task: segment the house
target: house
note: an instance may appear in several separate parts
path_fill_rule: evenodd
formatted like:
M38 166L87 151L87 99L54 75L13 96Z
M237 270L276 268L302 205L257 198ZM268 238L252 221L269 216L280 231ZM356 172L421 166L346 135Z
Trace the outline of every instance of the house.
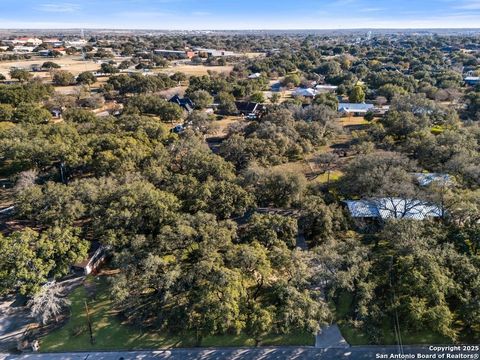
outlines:
M239 113L251 119L256 119L264 111L264 107L259 103L253 102L246 102L236 101L235 104Z
M9 215L13 213L15 209L15 206L11 206L1 209L0 210L0 215Z
M480 77L470 76L469 76L464 79L464 80L467 85L471 86L475 86L480 85Z
M413 176L420 186L428 186L432 184L433 183L435 183L439 185L449 185L453 182L452 181L451 177L447 174L431 173L414 173Z
M37 47L33 46L15 46L13 50L14 52L19 53L32 53L35 49Z
M351 217L359 219L374 219L378 220L397 219L424 220L430 218L438 218L443 216L443 211L437 206L422 200L414 199L408 199L393 197L382 198L367 200L349 200L345 201L346 204Z
M378 116L382 116L386 114L390 109L390 105L384 105L382 106L378 106L373 109L373 111L374 115Z
M89 253L86 259L76 264L72 265L72 270L75 272L81 272L86 275L90 274L97 271L100 266L106 261L108 257L109 249L107 246L104 246L97 242L92 242Z
M280 91L282 88L282 84L279 82L275 82L277 83L272 84L270 88L271 91L274 92L280 92Z
M85 47L88 43L87 40L82 39L79 39L75 40L65 41L64 44L65 47L70 48L72 47L77 49L81 49Z
M338 86L330 85L317 85L316 84L315 89L317 92L318 93L332 92L336 92Z
M317 93L315 89L309 88L297 88L292 94L292 96L297 97L308 97L313 98L315 97Z
M195 107L195 106L191 99L187 97L181 98L177 95L174 95L169 101L169 102L174 103L178 105L183 108L183 109L189 113L193 111Z
M374 110L374 105L372 104L360 103L339 103L338 106L338 112L347 115L352 115L359 116L364 115L368 112Z
M179 134L185 131L185 127L181 124L177 125L170 130L172 133Z
M200 57L219 57L232 56L236 56L235 52L230 51L211 49L197 48L193 48Z
M57 119L61 117L62 113L62 109L58 108L54 108L50 110L51 115L52 113L53 118Z
M247 77L250 79L256 79L261 77L261 73L257 73L259 72L251 74Z
M40 56L46 57L51 56L51 51L49 50L41 50L36 53Z
M180 59L190 59L194 57L195 53L191 51L179 50L156 49L155 49L153 54L159 55L165 57Z
M33 64L30 66L31 70L31 71L35 72L39 72L43 71L43 70L40 64Z
M62 47L63 45L63 41L62 41L57 38L45 38L42 40L44 45L45 44L46 44L51 46L55 48L58 47Z

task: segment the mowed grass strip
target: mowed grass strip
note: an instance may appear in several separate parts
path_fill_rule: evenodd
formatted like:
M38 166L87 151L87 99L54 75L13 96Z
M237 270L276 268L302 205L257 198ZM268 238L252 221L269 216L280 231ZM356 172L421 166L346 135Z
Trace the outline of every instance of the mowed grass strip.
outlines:
M346 319L354 313L353 304L353 295L347 292L343 292L338 297L334 306L335 306L337 321L341 332L347 342L351 345L372 345L371 340L367 333L362 329L354 326ZM432 331L425 330L421 331L405 331L401 330L402 345L417 345L440 344L453 344L450 339ZM397 339L395 335L393 322L385 321L380 329L379 333L381 344L386 345L397 345Z
M75 289L69 296L71 302L70 317L65 325L42 338L40 342L42 352L113 350L117 349L123 350L136 349L155 349L179 347L196 347L196 340L194 334L174 335L158 331L145 331L140 327L135 327L122 322L113 307L112 301L109 297L107 282L104 276L96 279L90 278L86 282L93 282L96 294L93 298L89 297L86 289L83 285ZM314 334L299 332L292 334L280 335L274 334L265 336L260 345L267 346L283 345L288 346L314 346ZM227 335L205 337L202 342L203 347L231 347L254 346L256 341L245 334L229 334ZM94 344L91 343L87 323L85 301L87 301L93 330Z

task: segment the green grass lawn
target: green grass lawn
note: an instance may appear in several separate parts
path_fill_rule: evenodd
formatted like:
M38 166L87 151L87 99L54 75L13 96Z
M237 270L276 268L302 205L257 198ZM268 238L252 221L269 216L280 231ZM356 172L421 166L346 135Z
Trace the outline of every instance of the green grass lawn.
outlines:
M337 181L343 176L343 172L340 171L340 170L334 170L330 172L330 179L329 177L330 183L332 183ZM317 177L316 180L318 182L324 184L326 184L328 180L328 173L326 172Z
M353 299L351 294L344 292L339 295L335 305L337 321L342 334L348 343L352 345L365 345L370 344L368 335L362 329L354 327L347 319L351 313L352 303ZM430 331L412 332L405 332L401 331L402 343L405 345L438 344L452 344L451 340L445 337ZM382 327L382 339L381 343L385 345L396 345L396 341L393 324L386 322Z
M41 351L103 350L116 349L152 349L178 347L192 347L196 345L194 334L177 336L154 331L145 332L140 328L122 324L116 313L112 309L112 303L109 298L105 279L95 280L90 278L86 281L94 281L98 291L94 299L89 298L84 286L79 287L72 292L69 297L71 304L71 315L67 323L59 329L52 332L41 339ZM306 345L310 346L314 344L314 335L306 333L296 333L287 335L268 335L263 338L261 345ZM211 336L204 338L201 345L207 347L212 346L222 347L237 346L255 346L255 341L244 334L234 335ZM87 301L92 322L95 344L91 344L86 318L85 301Z

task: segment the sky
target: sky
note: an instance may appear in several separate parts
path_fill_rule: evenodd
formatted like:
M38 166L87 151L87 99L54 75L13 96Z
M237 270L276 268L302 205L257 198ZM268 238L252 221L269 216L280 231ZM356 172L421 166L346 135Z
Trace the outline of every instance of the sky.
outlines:
M366 28L480 28L480 0L294 0L0 0L0 28L93 28L126 29L192 30L263 29L343 29Z

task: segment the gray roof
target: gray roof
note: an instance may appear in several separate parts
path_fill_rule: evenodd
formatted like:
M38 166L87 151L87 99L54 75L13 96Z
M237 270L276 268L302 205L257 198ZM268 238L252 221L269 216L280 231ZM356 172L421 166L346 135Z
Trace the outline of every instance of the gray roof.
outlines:
M377 198L379 199L365 200L350 200L346 201L347 206L352 217L357 218L380 218L384 220L387 219L404 219L423 220L430 217L442 217L442 210L437 206L421 200L413 199L391 198Z
M358 103L339 103L338 106L338 111L353 112L365 112L374 108L374 104Z
M317 92L313 89L309 88L298 88L291 94L294 96L314 97L315 97L316 93Z
M372 218L378 218L380 215L378 209L375 204L371 201L367 200L348 200L344 202L346 203L350 213L352 217L365 218L371 217Z
M445 185L451 184L452 180L448 174L430 173L415 173L413 174L415 178L421 186L427 186L434 182L438 183L439 184L447 184Z
M330 85L316 85L315 88L317 90L337 90L338 86Z

